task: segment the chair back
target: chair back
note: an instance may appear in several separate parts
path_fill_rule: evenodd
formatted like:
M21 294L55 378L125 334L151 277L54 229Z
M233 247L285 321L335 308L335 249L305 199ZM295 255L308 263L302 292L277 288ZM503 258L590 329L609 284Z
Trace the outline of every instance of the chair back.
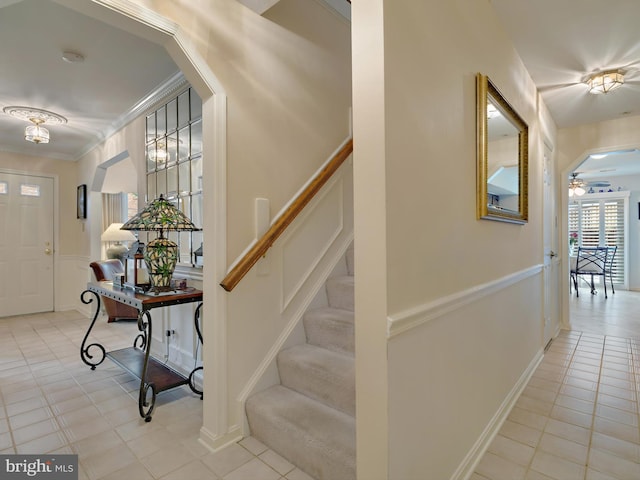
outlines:
M90 265L95 275L97 281L113 281L114 275L117 274L124 274L124 267L122 263L119 259L110 259L108 260L91 262Z
M617 251L617 245L613 245L615 246L607 246L606 248L608 249L605 268L606 272L609 273L612 271L614 259L615 255Z
M609 247L584 247L580 246L578 249L576 263L575 273L579 274L583 273L597 275L604 275L606 266Z

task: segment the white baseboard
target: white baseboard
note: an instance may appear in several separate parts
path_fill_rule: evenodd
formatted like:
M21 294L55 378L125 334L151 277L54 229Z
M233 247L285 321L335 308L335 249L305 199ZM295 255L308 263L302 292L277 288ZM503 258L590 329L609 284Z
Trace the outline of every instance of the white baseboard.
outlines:
M213 452L216 452L242 439L241 427L237 426L232 426L226 434L217 436L212 434L207 428L203 427L201 428L199 442L208 449Z

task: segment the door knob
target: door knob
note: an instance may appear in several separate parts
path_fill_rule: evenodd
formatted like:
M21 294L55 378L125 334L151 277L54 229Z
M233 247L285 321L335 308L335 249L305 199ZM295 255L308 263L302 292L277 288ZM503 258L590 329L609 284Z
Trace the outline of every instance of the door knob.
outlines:
M44 253L47 255L51 255L51 249L49 248L45 248Z
M549 256L552 258L558 255L553 251L550 251Z

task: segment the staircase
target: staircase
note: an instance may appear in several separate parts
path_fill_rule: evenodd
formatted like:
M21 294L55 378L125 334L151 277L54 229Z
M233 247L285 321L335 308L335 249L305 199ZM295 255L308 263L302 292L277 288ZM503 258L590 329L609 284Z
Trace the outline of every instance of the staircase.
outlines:
M251 396L246 403L246 411L251 435L259 440L316 480L356 480L355 451L355 396L353 247L346 252L347 274L328 278L325 286L329 305L307 311L303 320L307 343L285 349L278 354L277 363L281 383Z

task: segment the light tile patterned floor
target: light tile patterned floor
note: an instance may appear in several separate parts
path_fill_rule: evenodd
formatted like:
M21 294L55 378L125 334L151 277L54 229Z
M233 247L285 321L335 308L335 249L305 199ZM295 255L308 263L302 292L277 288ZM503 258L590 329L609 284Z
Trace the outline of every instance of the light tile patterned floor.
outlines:
M564 331L553 342L511 413L476 469L470 480L640 480L640 426L638 404L640 389L640 331L636 328L640 295L632 292L620 292L606 300L582 293L579 299L572 298L572 318L577 318L585 332ZM632 336L622 337L606 334L613 329L617 333L623 331Z
M80 360L79 348L90 320L75 311L0 318L0 453L77 453L79 457L79 480L147 480L151 479L174 480L313 480L252 437L213 454L197 441L202 423L202 401L186 387L160 393L151 423L146 423L138 416L137 395L139 381L108 360L93 371ZM97 322L91 336L110 349L130 346L137 331L135 323L122 322L107 324L105 319Z
M0 319L0 453L78 453L80 464L79 479L104 480L184 480L313 480L252 437L214 454L197 442L202 419L202 402L187 387L160 394L152 423L144 423L137 414L138 381L107 360L93 372L79 359L79 347L90 320L76 312L60 312ZM640 430L638 412L640 382L640 293L619 292L606 299L585 293L570 300L573 331L565 331L556 339L470 480L612 480L640 479ZM111 349L129 346L137 330L134 323L108 324L103 320L95 326L93 337Z

